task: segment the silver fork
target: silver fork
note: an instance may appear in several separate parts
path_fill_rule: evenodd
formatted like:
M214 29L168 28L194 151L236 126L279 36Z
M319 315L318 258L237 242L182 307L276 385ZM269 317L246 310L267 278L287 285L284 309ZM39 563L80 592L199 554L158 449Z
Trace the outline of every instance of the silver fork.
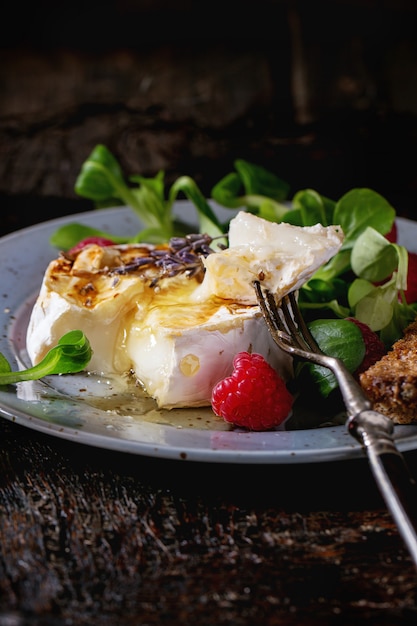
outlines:
M271 335L279 348L292 356L324 366L332 371L337 380L347 412L346 426L348 431L361 445L366 453L376 483L406 545L417 568L417 485L408 468L404 458L396 446L394 438L394 425L391 419L373 409L371 403L359 384L340 359L328 356L322 352L310 332L300 312L294 291L283 298L278 307L274 296L269 290L262 288L260 281L255 281L254 286L258 302Z

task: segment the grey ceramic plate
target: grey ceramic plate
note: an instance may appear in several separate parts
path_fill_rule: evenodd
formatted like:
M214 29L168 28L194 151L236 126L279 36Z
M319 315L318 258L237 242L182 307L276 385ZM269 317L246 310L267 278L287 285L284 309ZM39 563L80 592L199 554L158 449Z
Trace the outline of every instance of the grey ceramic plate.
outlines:
M40 382L27 382L14 386L0 388L0 415L23 426L57 437L105 449L160 458L207 462L261 464L319 462L357 458L363 455L362 450L342 426L301 430L252 433L229 430L223 421L214 417L210 409L193 409L169 411L158 411L149 399L138 397L135 390L120 389L117 382L81 374L67 377L51 377ZM75 221L94 226L103 230L123 235L139 230L140 224L130 209L121 207L61 218L21 230L0 239L1 299L0 324L1 328L0 349L15 369L21 364L29 366L25 348L25 334L29 315L47 264L58 253L49 244L49 237L60 225ZM398 219L399 241L409 249L417 251L417 223ZM398 446L403 452L417 448L417 426L403 426L396 429ZM177 214L192 223L195 211L189 202L179 202L174 209ZM230 218L230 212L214 206L221 219Z

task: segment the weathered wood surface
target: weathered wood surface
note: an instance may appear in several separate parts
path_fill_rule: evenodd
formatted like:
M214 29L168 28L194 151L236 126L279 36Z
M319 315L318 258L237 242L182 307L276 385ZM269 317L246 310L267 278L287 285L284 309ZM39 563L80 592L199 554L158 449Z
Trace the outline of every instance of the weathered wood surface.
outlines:
M0 624L60 625L69 624L206 624L320 625L341 624L415 625L417 618L416 573L388 514L382 505L365 461L297 466L233 466L194 464L133 457L49 438L8 422L1 422L0 524ZM407 455L413 471L417 469L417 455Z

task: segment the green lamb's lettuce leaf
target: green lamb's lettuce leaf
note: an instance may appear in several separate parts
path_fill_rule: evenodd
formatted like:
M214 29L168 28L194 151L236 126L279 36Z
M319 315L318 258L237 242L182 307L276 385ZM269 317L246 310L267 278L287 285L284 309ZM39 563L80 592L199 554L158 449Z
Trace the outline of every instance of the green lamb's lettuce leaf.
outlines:
M390 276L397 267L399 262L399 246L389 242L386 238L373 228L369 226L357 237L352 248L351 257L351 263L352 269L357 276L373 282L380 282Z
M275 174L260 166L238 158L234 163L235 170L225 176L212 188L211 199L226 209L245 210L273 222L285 222L300 226L311 226L320 222L323 226L336 225L342 227L345 237L341 249L329 262L323 265L299 291L299 304L307 322L319 324L317 330L324 352L328 348L344 360L351 360L352 354L345 355L341 348L350 344L361 354L357 331L353 325L328 325L323 333L320 325L323 321L342 322L345 317L354 316L377 332L388 348L400 337L408 323L414 319L417 309L417 303L408 306L404 293L407 283L408 252L404 247L389 242L385 237L392 229L395 219L395 210L385 198L370 188L354 188L335 201L312 189L298 190L290 200L289 196L290 186ZM67 250L88 236L107 237L117 243L145 241L151 243L166 242L173 236L183 236L190 232L189 226L173 216L173 205L181 193L195 206L198 231L218 239L223 235L227 245L228 222L221 223L195 182L188 176L179 177L169 189L165 191L164 172L159 172L153 179L135 175L125 179L119 163L105 146L97 145L83 165L75 185L76 193L92 200L97 208L122 204L130 206L143 224L142 229L126 238L79 224L66 224L52 235L51 244L62 250ZM325 395L333 385L332 377L315 374Z
M395 219L395 211L388 201L375 191L367 188L356 188L346 193L336 204L333 217L334 221L333 223L341 226L345 235L345 239L343 243L343 249L352 248L357 238L367 227L371 226L377 231L383 235L387 234L391 229Z
M171 204L165 202L163 194L164 190L164 174L160 171L154 178L148 179L141 176L133 176L128 180L138 185L134 187L130 187L124 177L120 164L108 149L104 145L98 144L82 166L75 183L75 191L79 195L94 201L98 209L103 205L108 206L112 200L119 204L125 204L131 207L133 211L145 226L153 233L158 232L158 241L167 240L173 235L173 229L171 213Z
M332 223L341 226L345 236L341 250L326 264L316 272L315 277L325 280L330 280L347 272L351 269L351 251L358 237L369 227L384 235L390 231L395 219L395 210L385 199L373 190L365 188L357 188L348 192L335 204Z
M316 320L309 324L309 328L314 338L323 352L330 356L336 357L342 360L348 369L352 374L359 367L365 355L365 343L361 332L357 325L348 320L342 319L325 319L323 320ZM322 396L327 397L338 385L337 381L334 375L328 368L307 362L304 366L309 372L312 379L318 387Z
M126 242L126 237L121 237L113 234L109 235L109 233L80 223L72 223L66 224L58 228L50 237L49 241L52 246L60 250L68 250L84 239L95 236L107 238L111 237L111 239L115 244L124 243Z
M73 330L62 336L55 347L50 350L38 364L30 368L18 371L12 372L10 365L4 355L0 353L0 385L7 385L30 380L38 380L46 376L57 374L65 374L78 373L85 369L92 356L92 350L88 339L81 330Z
M260 166L251 163L242 159L238 159L234 163L236 171L228 174L223 178L211 189L211 197L222 206L233 209L244 207L249 211L269 221L282 221L289 208L284 204L288 197L289 185L284 181L271 172Z
M374 331L380 331L389 324L392 318L394 308L398 300L398 291L395 285L395 278L380 286L372 286L367 293L360 298L356 303L354 308L355 312L355 317L370 327Z
M319 223L325 226L336 223L334 217L335 202L321 195L316 191L308 189L297 192L292 199L292 208L284 216L283 221L299 226L311 226Z
M226 228L220 222L207 201L194 181L190 177L182 176L173 183L169 192L169 200L172 205L179 193L183 193L187 198L193 202L197 210L199 225L199 232L207 234L214 238L224 234Z
M111 206L126 205L130 207L145 227L128 237L106 232L77 223L67 224L55 231L49 240L52 246L65 251L77 244L81 239L93 236L106 237L117 243L164 243L174 236L182 236L189 232L186 226L174 217L172 209L177 195L181 192L193 202L197 212L199 231L217 237L227 232L227 227L223 227L193 180L188 177L181 177L174 183L165 200L164 172L160 171L155 177L148 178L138 175L132 175L126 181L119 162L104 145L98 144L83 164L75 183L75 193L93 201L95 208L100 209Z
M415 317L414 307L408 305L403 294L407 286L408 260L408 251L402 246L390 242L373 228L367 227L357 238L352 249L351 258L352 270L357 277L350 284L348 294L348 301L352 311L357 319L366 324L375 332L379 332L382 339L388 348L402 335L404 329Z
M7 374L11 372L11 367L8 361L5 356L1 353L0 354L0 375L5 374Z
M82 165L81 170L75 182L75 192L82 196L92 200L98 204L105 202L109 199L116 199L120 201L125 201L134 202L134 198L130 194L125 182L122 170L118 162L107 148L100 144L96 146L87 159Z

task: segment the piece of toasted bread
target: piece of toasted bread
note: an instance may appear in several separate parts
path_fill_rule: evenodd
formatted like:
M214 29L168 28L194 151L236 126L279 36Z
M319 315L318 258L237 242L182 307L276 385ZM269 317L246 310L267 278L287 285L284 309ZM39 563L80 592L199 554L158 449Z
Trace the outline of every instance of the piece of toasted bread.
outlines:
M404 424L417 423L417 320L406 328L403 337L393 344L392 349L376 363L360 375L360 384L369 398L374 403L374 408L389 417L397 424Z

